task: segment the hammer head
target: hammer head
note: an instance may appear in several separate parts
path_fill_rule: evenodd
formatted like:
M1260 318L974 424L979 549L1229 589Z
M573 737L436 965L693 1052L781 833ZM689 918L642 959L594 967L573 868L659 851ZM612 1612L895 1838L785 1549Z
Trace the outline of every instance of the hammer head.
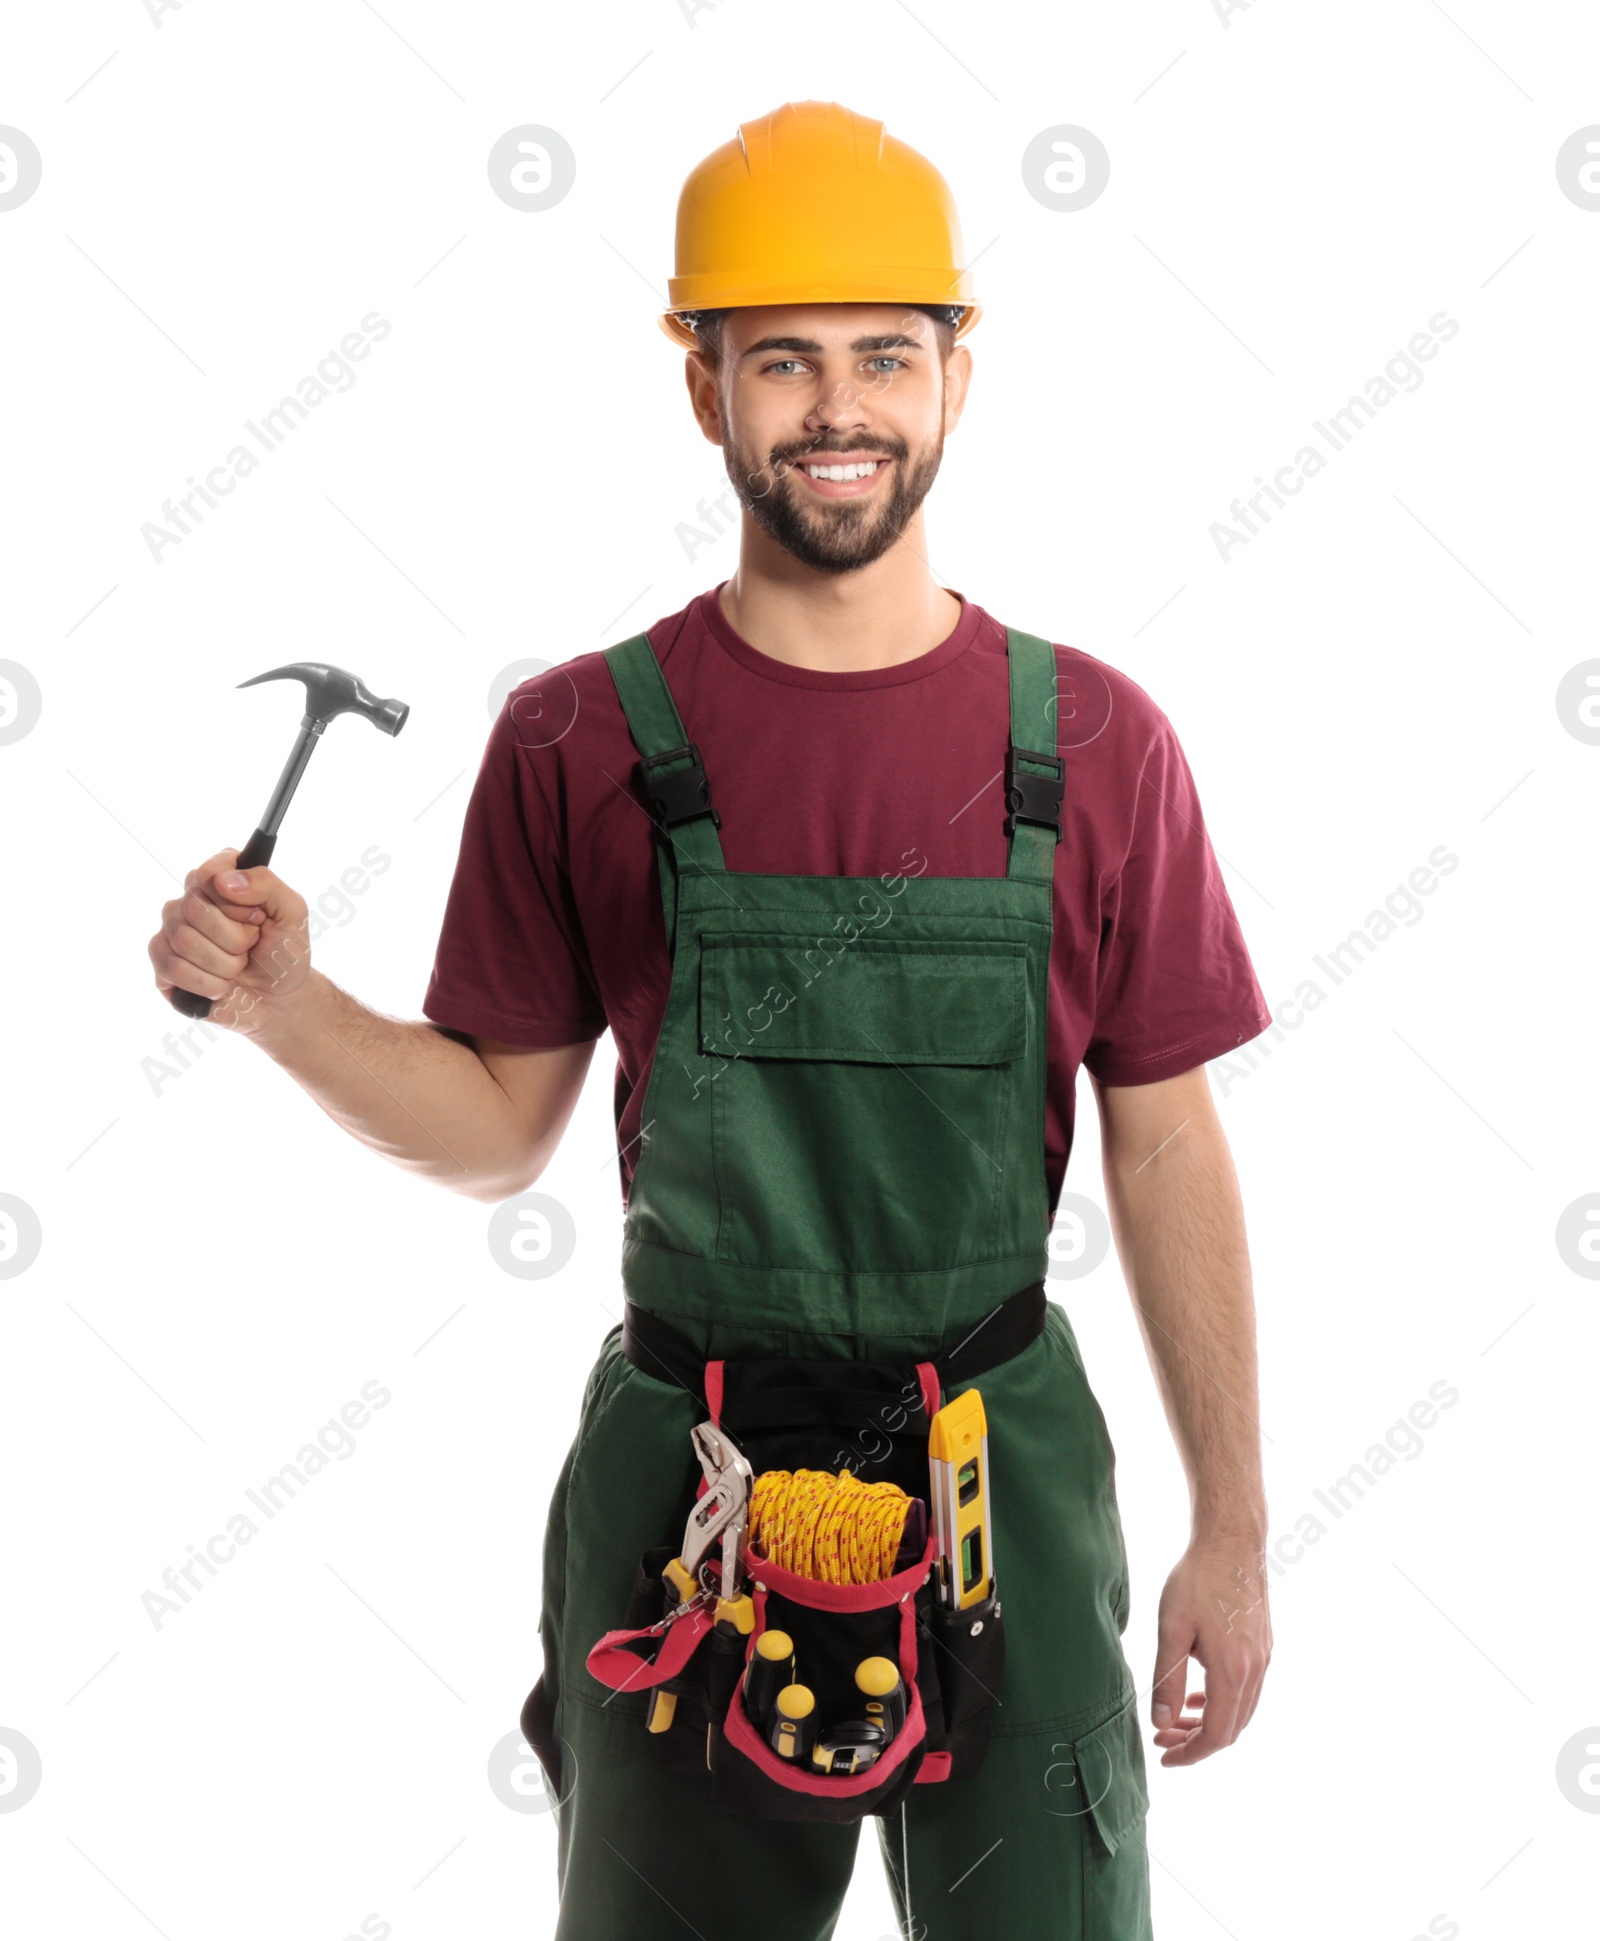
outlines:
M325 664L297 663L274 669L239 684L241 688L281 679L298 679L305 684L308 703L303 725L320 727L346 711L362 715L386 735L397 736L409 715L409 706L395 699L381 699L372 694L358 677L342 669Z

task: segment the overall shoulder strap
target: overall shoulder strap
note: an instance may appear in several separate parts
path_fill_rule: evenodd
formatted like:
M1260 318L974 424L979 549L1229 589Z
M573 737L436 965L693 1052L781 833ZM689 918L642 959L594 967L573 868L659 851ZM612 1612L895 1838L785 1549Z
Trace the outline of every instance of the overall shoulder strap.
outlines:
M1057 749L1056 657L1051 642L1007 627L1007 638L1011 719L1005 778L1007 814L1004 828L1009 839L1008 877L1052 881L1056 847L1060 840L1065 764Z
M681 871L723 872L725 864L717 832L721 818L711 804L710 788L698 750L688 738L658 660L646 634L639 634L604 651L640 760L639 767L657 834L664 917L669 953L675 957L677 882Z
M661 754L686 744L688 738L648 635L640 633L604 651L633 738L642 756Z

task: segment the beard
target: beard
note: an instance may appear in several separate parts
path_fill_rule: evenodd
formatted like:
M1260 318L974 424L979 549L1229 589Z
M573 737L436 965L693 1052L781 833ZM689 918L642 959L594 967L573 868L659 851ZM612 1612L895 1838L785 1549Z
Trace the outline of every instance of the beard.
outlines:
M943 411L938 437L913 459L904 441L892 438L858 439L847 448L815 442L775 449L765 463L729 433L723 445L726 472L740 502L770 538L803 564L821 572L846 573L874 562L899 540L931 488L943 459ZM830 501L814 497L791 474L806 461L849 462L852 451L876 453L892 461L894 469L887 493L856 500Z

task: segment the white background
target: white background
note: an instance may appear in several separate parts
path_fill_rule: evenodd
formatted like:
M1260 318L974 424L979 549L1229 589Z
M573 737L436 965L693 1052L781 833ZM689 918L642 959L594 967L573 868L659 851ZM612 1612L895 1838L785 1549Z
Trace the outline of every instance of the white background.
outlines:
M1152 1875L1161 1941L1330 1941L1577 1934L1591 1921L1597 1820L1557 1786L1560 1749L1599 1727L1591 1489L1597 1288L1557 1253L1561 1211L1600 1187L1592 1124L1593 803L1600 756L1557 717L1560 677L1594 655L1596 214L1560 192L1557 149L1600 116L1600 26L1586 9L1417 0L1313 10L1262 0L1220 18L1208 0L1072 13L887 0L791 8L630 0L598 10L351 1L258 8L95 0L12 12L0 38L0 117L38 144L42 185L0 220L6 617L0 649L41 685L39 726L0 751L7 929L0 1187L38 1213L43 1251L0 1291L5 1579L0 1723L39 1748L41 1789L0 1825L9 1930L30 1935L343 1938L376 1913L400 1940L551 1931L554 1822L505 1808L485 1772L538 1668L539 1532L593 1352L620 1307L608 1039L543 1189L574 1213L577 1253L554 1279L513 1280L485 1244L489 1209L413 1182L344 1139L249 1045L220 1039L156 1089L149 1070L175 1020L153 992L143 946L182 871L251 827L295 729L299 691L233 685L284 660L329 658L414 708L398 742L337 723L294 804L277 861L313 897L375 845L391 859L318 946L321 965L378 1008L417 1013L498 670L593 650L672 612L734 566L731 534L688 557L677 529L726 479L686 413L679 357L657 330L678 185L699 156L784 99L840 98L930 155L953 184L983 302L973 395L928 510L936 572L1004 620L1101 655L1145 685L1178 726L1267 996L1275 1005L1441 843L1460 866L1265 1062L1213 1075L1246 1193L1259 1302L1278 1653L1257 1718L1236 1748L1192 1770L1150 1766ZM1114 1263L1060 1283L1112 1428L1134 1577L1128 1658L1148 1688L1159 1587L1185 1542L1184 1487ZM336 394L157 565L139 530L374 309L393 329ZM1225 564L1207 530L1443 310L1460 332L1324 472ZM337 1461L158 1630L140 1602L369 1380L393 1396ZM489 147L521 123L556 127L578 157L573 192L542 214L511 209L489 189ZM1041 206L1021 177L1026 142L1062 122L1091 128L1112 157L1107 192L1076 214ZM1460 1400L1338 1521L1315 1499L1439 1381ZM894 1921L867 1843L840 1936L875 1941ZM1068 1189L1102 1200L1088 1092Z

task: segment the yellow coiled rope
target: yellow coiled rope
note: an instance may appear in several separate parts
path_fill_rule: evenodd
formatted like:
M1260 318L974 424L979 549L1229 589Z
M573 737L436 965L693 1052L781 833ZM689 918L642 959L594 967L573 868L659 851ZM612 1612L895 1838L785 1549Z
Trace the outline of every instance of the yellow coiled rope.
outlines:
M837 1473L804 1469L796 1471L769 1470L755 1477L751 1507L749 1541L761 1556L796 1574L831 1584L875 1583L891 1576L912 1499L897 1485L886 1482L863 1483L847 1470Z

